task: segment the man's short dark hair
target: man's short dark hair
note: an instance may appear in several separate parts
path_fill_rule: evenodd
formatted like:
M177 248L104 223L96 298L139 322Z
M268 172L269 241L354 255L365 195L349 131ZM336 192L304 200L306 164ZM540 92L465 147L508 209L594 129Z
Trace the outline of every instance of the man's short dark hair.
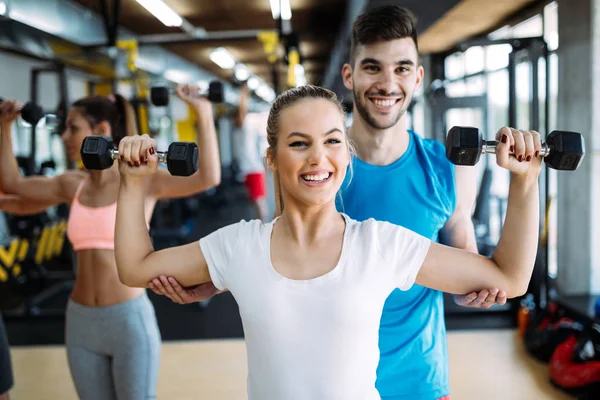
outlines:
M357 18L353 25L350 55L351 64L354 65L356 58L356 50L358 46L370 44L382 41L390 41L409 37L413 39L418 53L418 46L416 26L417 22L416 18L412 12L406 8L395 5L386 5L377 7L362 14Z

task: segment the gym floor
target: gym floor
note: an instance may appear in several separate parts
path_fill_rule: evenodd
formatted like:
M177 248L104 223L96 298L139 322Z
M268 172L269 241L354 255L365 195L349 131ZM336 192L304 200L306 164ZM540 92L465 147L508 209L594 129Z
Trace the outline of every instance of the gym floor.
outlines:
M158 394L159 399L182 399L200 398L237 399L245 398L246 356L243 340L243 331L236 302L229 293L219 295L203 306L199 304L179 305L148 291L155 308L163 341L163 348ZM548 381L547 366L539 363L527 356L515 334L513 318L507 311L464 313L465 309L455 306L448 296L446 307L453 399L566 399L570 397L554 389ZM5 318L15 369L16 384L11 400L37 399L76 399L69 373L64 348L64 317ZM228 199L206 195L200 197L198 207L194 212L197 216L193 238L199 238L223 226L240 220L253 218L253 208L245 201L243 188L234 185L227 188ZM64 291L47 302L44 307L62 309L66 304L68 292Z

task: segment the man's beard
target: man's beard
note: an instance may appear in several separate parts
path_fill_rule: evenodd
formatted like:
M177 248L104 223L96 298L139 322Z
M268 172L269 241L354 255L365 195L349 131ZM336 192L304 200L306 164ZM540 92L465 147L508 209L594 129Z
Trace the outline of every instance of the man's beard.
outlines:
M357 91L353 90L354 102L359 113L362 117L367 123L367 124L376 129L387 129L392 127L396 125L401 118L403 117L407 110L407 107L403 108L399 110L397 115L393 118L391 123L383 125L378 122L375 117L371 115L367 109L367 105L362 102L361 97ZM367 98L366 101L370 101Z

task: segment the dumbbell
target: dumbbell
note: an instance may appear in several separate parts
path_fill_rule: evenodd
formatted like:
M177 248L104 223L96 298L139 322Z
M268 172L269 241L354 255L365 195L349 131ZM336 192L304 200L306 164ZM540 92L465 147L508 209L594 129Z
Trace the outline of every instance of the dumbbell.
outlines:
M553 131L547 136L545 144L543 143L539 155L543 157L548 167L557 170L571 171L576 170L582 161L585 155L585 143L583 135L579 133L567 131ZM496 151L497 141L486 141L479 129L472 127L461 127L455 126L449 130L446 140L446 156L454 165L461 165L474 166L479 160L482 153L494 154Z
M174 142L170 144L167 152L156 152L159 162L166 163L170 174L176 176L189 176L193 174L197 171L198 161L198 148L195 142ZM114 148L112 140L109 137L92 135L85 137L80 152L83 163L86 169L93 170L103 170L109 168L113 165L114 160L119 159L118 149Z
M173 90L167 87L152 87L150 96L152 104L156 106L165 106L169 104L169 98L171 94L175 94ZM222 103L224 100L224 95L223 86L222 82L218 81L213 81L209 83L208 92L199 91L198 95L207 96L208 100L214 103Z
M39 106L31 102L29 102L24 105L20 111L22 119L34 127L38 124L38 123L44 116L43 109ZM0 97L0 105L3 101L3 98Z

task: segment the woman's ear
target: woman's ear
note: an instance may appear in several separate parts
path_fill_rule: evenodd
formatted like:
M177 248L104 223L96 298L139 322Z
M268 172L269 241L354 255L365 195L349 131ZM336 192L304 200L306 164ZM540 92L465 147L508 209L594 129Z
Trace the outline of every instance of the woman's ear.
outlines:
M276 172L277 170L277 166L271 148L268 148L266 152L266 159L268 168L273 172Z
M94 134L102 136L111 136L111 129L109 123L106 121L102 121L95 126L94 130Z

